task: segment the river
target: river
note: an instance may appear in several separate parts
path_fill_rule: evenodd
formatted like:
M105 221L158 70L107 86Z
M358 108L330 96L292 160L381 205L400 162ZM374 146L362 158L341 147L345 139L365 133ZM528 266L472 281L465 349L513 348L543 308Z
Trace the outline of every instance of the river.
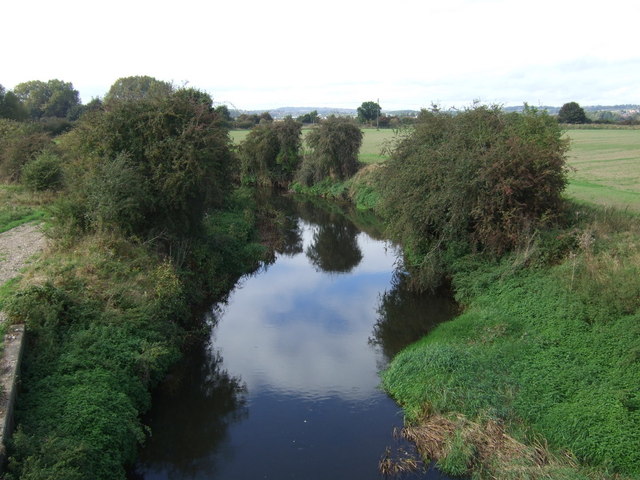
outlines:
M236 480L251 479L358 480L383 478L377 464L388 449L410 451L412 447L393 437L393 430L403 425L400 407L379 388L379 372L397 351L455 313L455 306L449 299L415 295L406 291L402 277L396 273L397 249L390 243L362 231L338 211L330 212L308 203L289 204L284 242L278 250L274 262L242 280L224 303L214 305L206 318L211 330L205 342L194 342L184 360L155 393L153 408L147 419L151 434L130 476L134 479L201 479ZM446 479L433 468L401 478Z

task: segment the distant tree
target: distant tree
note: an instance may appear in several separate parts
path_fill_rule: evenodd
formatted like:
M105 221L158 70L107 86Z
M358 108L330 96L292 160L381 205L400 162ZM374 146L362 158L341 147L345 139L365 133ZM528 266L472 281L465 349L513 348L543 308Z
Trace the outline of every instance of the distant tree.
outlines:
M260 122L260 118L255 114L240 114L236 119L234 123L234 127L241 129L249 129L256 125Z
M369 101L367 102L363 102L361 106L357 110L357 114L358 120L362 123L372 122L378 118L381 114L381 108L379 104L375 102Z
M221 120L228 123L232 122L232 118L229 110L227 106L225 105L220 105L215 108L215 112L220 116Z
M259 123L263 123L267 122L268 123L273 122L273 118L269 112L264 112L260 114L259 119Z
M319 122L320 118L318 113L316 109L314 111L301 115L297 117L297 121L302 123L305 124L314 124Z
M78 91L74 89L72 83L63 81L56 79L45 82L37 80L25 82L17 85L13 91L21 101L32 119L39 119L45 117L52 117L65 118L72 108L80 103Z
M558 122L562 123L575 124L580 124L589 123L589 120L586 115L584 110L578 103L574 102L570 102L564 104L561 108L558 114Z
M358 125L350 118L331 116L309 132L306 139L311 151L306 155L297 177L300 182L306 185L316 183L327 177L342 180L352 176L358 170L358 157L363 135Z
M6 91L4 87L0 84L0 118L4 118L19 121L24 120L28 117L26 110L17 96L12 91Z
M152 98L156 99L167 96L172 93L174 89L171 83L159 80L153 77L147 76L131 76L120 78L112 85L104 98L104 103L109 104L118 101L126 101Z
M93 98L91 101L84 105L77 105L71 108L67 114L67 120L71 121L75 121L79 119L83 115L86 113L95 111L103 109L103 102L98 98Z

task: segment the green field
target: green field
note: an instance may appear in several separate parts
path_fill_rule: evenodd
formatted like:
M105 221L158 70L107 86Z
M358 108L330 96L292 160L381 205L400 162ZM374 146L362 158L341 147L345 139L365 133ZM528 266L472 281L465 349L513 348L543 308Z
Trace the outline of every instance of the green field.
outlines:
M640 130L630 129L570 129L566 134L572 143L568 156L568 162L572 170L569 175L570 181L567 190L568 195L578 200L640 212Z

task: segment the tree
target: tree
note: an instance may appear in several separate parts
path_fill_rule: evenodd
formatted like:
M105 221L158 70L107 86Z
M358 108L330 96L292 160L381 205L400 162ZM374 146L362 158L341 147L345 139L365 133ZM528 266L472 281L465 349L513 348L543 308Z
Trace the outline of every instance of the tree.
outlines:
M558 114L558 122L562 123L575 124L580 124L589 123L588 119L583 108L579 104L575 102L570 102L564 104L561 108Z
M297 179L306 186L316 183L327 177L339 180L343 180L355 174L358 168L358 157L363 135L361 130L354 120L350 118L331 116L309 132L305 139L311 150L305 157Z
M52 117L65 118L72 108L80 103L78 91L74 89L72 83L63 81L56 79L45 82L37 80L25 82L17 85L14 91L25 107L30 117L37 120L46 117Z
M19 121L27 119L27 113L19 98L11 91L6 91L4 87L0 84L0 118L4 118Z
M174 90L172 84L149 76L130 76L120 78L112 85L104 98L105 105L113 102L146 99L158 99L170 95Z
M320 118L318 113L317 110L298 116L296 120L304 124L314 124L319 122Z
M372 122L378 118L381 114L381 108L379 104L375 102L370 101L366 102L363 102L361 106L357 110L358 120L362 123Z

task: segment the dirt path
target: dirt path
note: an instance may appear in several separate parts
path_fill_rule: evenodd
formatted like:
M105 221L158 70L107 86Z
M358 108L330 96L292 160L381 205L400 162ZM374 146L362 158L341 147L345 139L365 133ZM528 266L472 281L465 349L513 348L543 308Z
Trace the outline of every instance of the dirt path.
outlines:
M0 234L0 285L17 276L20 270L26 265L29 258L40 251L43 250L46 244L46 240L38 224L30 223L19 226Z

